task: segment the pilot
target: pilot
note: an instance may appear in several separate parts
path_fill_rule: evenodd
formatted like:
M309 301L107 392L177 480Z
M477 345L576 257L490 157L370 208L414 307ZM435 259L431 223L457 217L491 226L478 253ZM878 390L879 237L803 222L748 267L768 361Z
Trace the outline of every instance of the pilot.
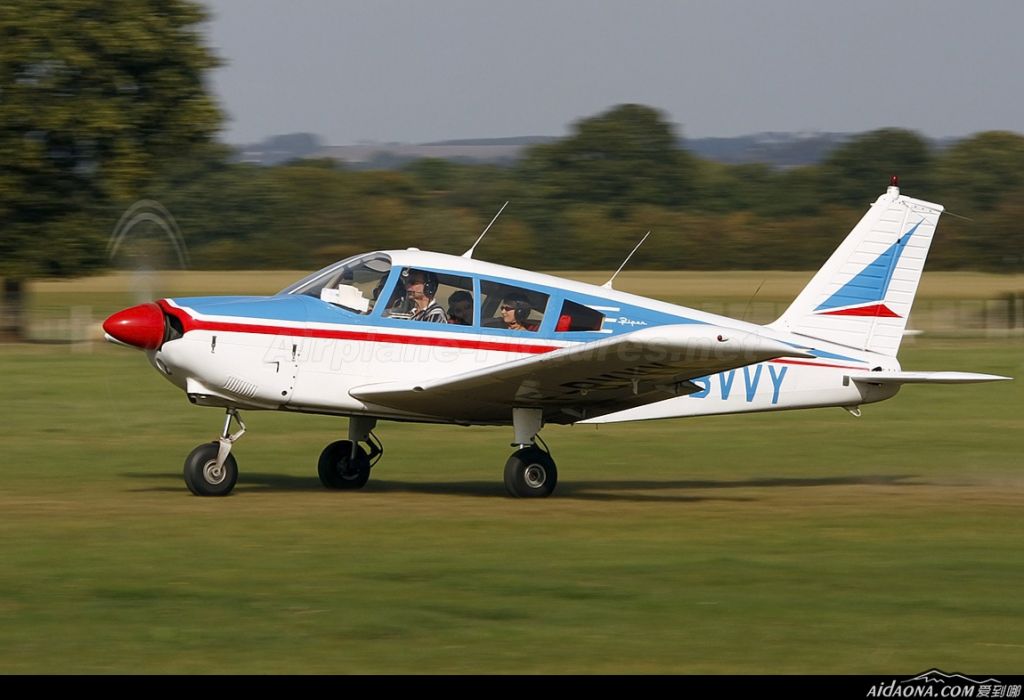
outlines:
M434 299L438 286L438 279L436 274L419 270L410 270L405 283L406 297L411 302L410 309L412 313L411 320L441 323L447 323L448 319L444 309Z
M500 316L505 328L511 330L518 330L537 331L539 326L536 322L531 322L529 318L532 308L525 296L518 292L512 292L504 297L499 308Z
M448 322L451 324L470 326L473 324L473 298L470 292L463 290L458 290L448 297Z

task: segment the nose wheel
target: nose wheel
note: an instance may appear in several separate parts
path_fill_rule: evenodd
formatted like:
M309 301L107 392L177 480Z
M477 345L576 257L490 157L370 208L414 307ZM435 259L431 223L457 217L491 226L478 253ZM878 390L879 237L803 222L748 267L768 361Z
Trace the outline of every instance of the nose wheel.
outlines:
M196 496L227 496L235 486L238 476L237 462L230 452L233 445L246 431L245 425L236 409L228 408L223 430L219 440L198 445L187 457L184 464L184 479L190 491ZM230 432L231 423L233 419L238 422L239 430L234 433Z
M218 465L219 442L211 442L198 445L186 458L184 468L184 479L190 491L196 496L226 496L234 488L238 475L237 463L233 455L227 455L223 462Z

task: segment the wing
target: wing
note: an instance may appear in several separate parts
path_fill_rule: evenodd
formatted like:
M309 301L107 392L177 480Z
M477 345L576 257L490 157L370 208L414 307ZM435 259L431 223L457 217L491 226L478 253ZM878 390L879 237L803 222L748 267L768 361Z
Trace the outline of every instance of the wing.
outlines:
M542 407L546 423L569 423L698 391L690 379L783 356L811 357L791 345L749 332L707 325L681 324L643 329L627 334L578 345L448 377L415 382L400 382L359 386L350 392L352 396L367 403L436 418L477 423L508 423L514 407Z

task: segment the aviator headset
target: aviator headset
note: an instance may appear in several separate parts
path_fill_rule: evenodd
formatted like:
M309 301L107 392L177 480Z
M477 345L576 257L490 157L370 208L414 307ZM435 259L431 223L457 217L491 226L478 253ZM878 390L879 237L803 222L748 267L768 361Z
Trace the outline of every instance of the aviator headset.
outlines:
M424 281L424 294L430 298L434 298L436 294L439 284L438 276L433 272L418 270L413 270L412 273L423 277ZM402 276L405 287L408 288L409 282L410 272L408 269L403 271Z

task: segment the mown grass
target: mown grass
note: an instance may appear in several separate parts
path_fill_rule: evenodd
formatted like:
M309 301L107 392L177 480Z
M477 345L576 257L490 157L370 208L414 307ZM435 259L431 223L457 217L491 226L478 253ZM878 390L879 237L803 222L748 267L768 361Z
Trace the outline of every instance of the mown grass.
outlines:
M510 430L381 424L386 453L364 492L342 493L321 489L314 470L318 452L344 432L344 419L247 412L248 433L236 448L242 475L233 496L223 499L193 498L181 482L181 463L192 446L215 437L221 412L193 407L134 351L99 344L90 350L24 345L0 347L2 474L0 510L0 673L461 673L465 672L912 673L930 668L1018 673L1024 647L1024 565L1023 384L907 388L891 402L866 407L860 420L838 409L593 427L546 427L562 475L556 496L540 502L507 499L500 484ZM917 340L900 355L906 368L974 370L1024 377L1022 342Z

